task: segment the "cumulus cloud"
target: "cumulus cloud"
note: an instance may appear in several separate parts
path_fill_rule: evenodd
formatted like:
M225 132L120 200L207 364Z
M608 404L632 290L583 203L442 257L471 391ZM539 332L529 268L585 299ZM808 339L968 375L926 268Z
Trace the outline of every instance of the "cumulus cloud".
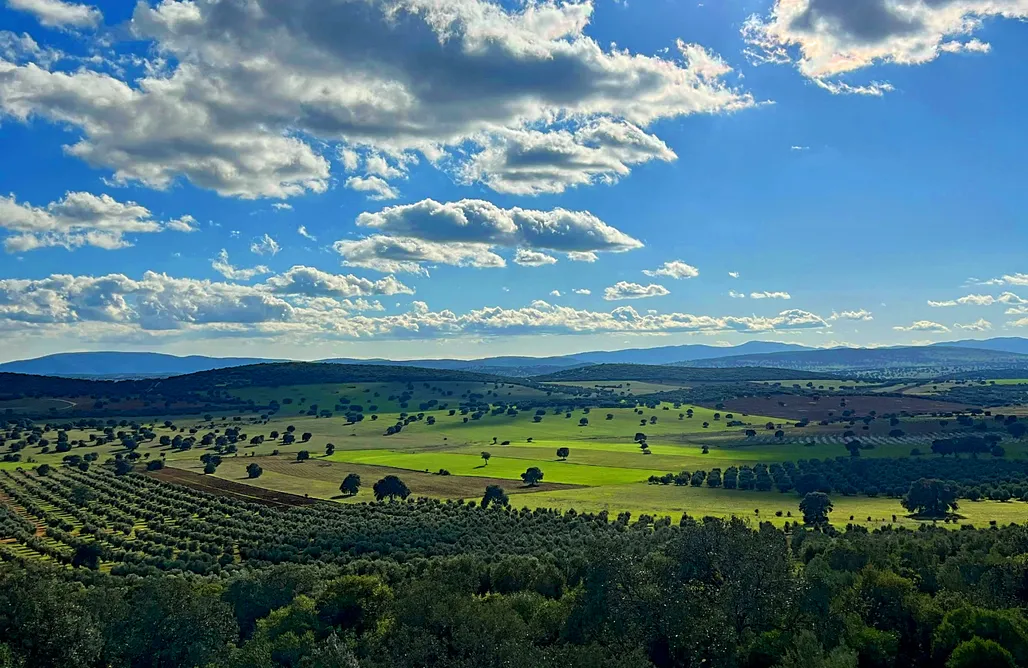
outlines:
M266 266L260 265L250 268L238 268L232 265L229 260L229 255L226 249L221 249L218 255L212 260L211 265L213 269L229 280L250 280L256 276L270 273L270 269Z
M728 274L731 278L738 279L740 276L740 272L736 271L731 271L733 272L728 272Z
M359 227L370 228L380 233L408 236L436 242L470 242L538 250L619 252L643 247L641 242L605 223L591 213L584 211L570 211L559 208L547 211L518 208L504 209L484 200L462 200L445 204L427 199L413 204L388 207L378 212L366 212L359 215L356 222Z
M482 268L498 268L506 266L505 260L490 249L487 244L454 242L442 243L410 237L395 237L380 235L374 235L358 240L339 240L333 246L342 257L345 265L368 268L386 273L428 273L423 264L435 264Z
M791 295L787 292L779 291L774 292L770 291L765 291L761 292L751 292L749 296L753 299L778 299L787 300L791 299Z
M255 254L262 255L268 254L273 256L280 252L282 246L266 233L263 236L251 242L250 251Z
M102 21L102 14L97 8L89 5L65 2L61 0L6 0L7 7L33 14L42 26L56 28L89 28L94 27Z
M674 156L646 129L657 120L734 111L754 106L753 98L723 82L731 68L701 47L682 43L659 55L648 56L601 45L585 34L593 11L592 2L527 3L511 7L481 0L326 2L322 0L253 0L249 2L164 0L157 5L139 2L126 29L155 54L143 77L124 79L102 70L51 71L37 64L0 63L0 112L24 122L35 116L75 128L80 136L68 151L95 166L113 170L115 179L164 189L180 177L226 196L283 198L327 189L331 164L321 151L332 151L349 172L364 162L365 178L391 178L412 160L423 159L462 178L479 178L499 188L546 189L542 178L524 175L533 155L516 133L531 131L559 136L542 140L548 147L571 138L570 150L543 150L539 155L540 173L555 172L561 185L620 178L632 164ZM24 4L66 6L58 0L13 0ZM386 170L374 157L388 160Z
M929 300L928 305L934 307L950 307L961 305L990 306L997 303L1010 304L1023 304L1028 303L1028 301L1011 292L1005 292L997 297L991 295L971 294L953 300L937 301Z
M560 292L560 291L555 289L550 292L550 296L556 297L558 298L562 296Z
M576 294L581 295L591 295L591 290L583 288L579 288L581 289L575 289L572 291Z
M687 279L696 277L700 274L698 269L679 260L666 262L659 268L655 270L642 270L644 274L651 277L664 276L676 279Z
M276 202L272 204L272 208L277 211L285 211L292 210L293 206L290 204L285 202Z
M571 187L591 184L597 181L610 184L629 174L632 166L653 160L669 162L677 158L676 154L661 140L631 123L600 118L573 131L507 130L496 134L479 153L475 155L461 168L460 175L465 182L482 182L497 192L526 195L561 193Z
M375 233L359 241L338 241L334 248L344 256L347 264L394 272L421 272L421 262L480 267L502 267L506 264L493 250L497 247L516 249L515 263L536 266L555 263L557 259L542 251L560 251L577 261L594 261L597 251L620 252L642 247L642 243L602 221L589 212L555 209L547 211L517 208L504 209L483 200L463 200L446 204L427 199L416 203L389 207L377 212L366 212L359 215L356 224Z
M440 336L493 336L544 333L555 334L709 332L765 333L779 330L816 329L829 327L823 318L805 311L789 310L772 317L723 317L677 313L639 313L630 307L619 307L610 312L582 310L537 301L523 308L485 307L458 314L448 310L433 311L423 302L414 302L407 313L368 316L362 312L382 310L380 304L360 299L336 299L343 291L384 289L345 277L334 277L301 267L294 269L293 278L253 285L245 285L177 278L154 272L146 272L139 281L117 273L99 277L59 275L37 280L0 279L0 318L9 329L31 333L48 332L69 337L104 331L115 337L128 337L144 332L184 332L201 336L308 336L348 339L375 337L428 339Z
M195 220L189 215L165 222L155 220L148 209L134 202L120 202L107 195L96 195L85 192L67 192L63 198L40 207L18 202L13 194L7 197L0 196L0 227L10 234L3 240L7 252L23 252L39 248L58 246L70 249L87 246L109 249L125 248L133 244L123 236L127 234L154 233L169 230L184 232L195 231Z
M992 323L984 319L980 319L974 322L966 324L954 323L954 328L967 331L975 331L980 332L992 330Z
M742 293L732 290L729 291L729 295L731 298L738 299L745 299L746 297L746 293Z
M316 237L309 233L304 225L300 225L297 230L297 233L305 238L312 241L316 241Z
M912 332L946 333L951 330L944 325L936 322L925 320L921 320L915 322L908 326L894 326L893 329L897 331Z
M414 294L414 290L405 285L392 276L386 277L375 281L350 275L331 274L312 267L302 266L294 266L283 274L269 278L265 283L275 293L298 295L313 297L356 297L404 294Z
M354 176L347 179L345 183L346 187L356 191L366 193L369 200L380 201L399 198L399 192L387 182L383 179L377 176L368 176L364 177Z
M518 248L515 255L514 262L519 265L535 267L547 265L551 265L557 263L557 259L545 253Z
M936 59L943 53L971 52L987 53L991 47L977 39L965 39L981 28L987 18L1028 19L1028 0L839 0L776 0L767 16L752 15L743 27L743 34L751 47L749 54L756 62L794 63L802 74L831 92L879 95L892 89L888 84L877 83L857 87L840 81L837 77L881 63L919 65Z
M669 290L662 286L657 284L652 284L645 286L635 283L621 281L612 286L606 288L604 294L604 299L608 301L613 301L646 298L664 296L670 294Z
M871 312L864 309L858 310L845 310L841 312L833 312L829 319L830 320L844 320L865 321L869 321L873 320L873 316Z

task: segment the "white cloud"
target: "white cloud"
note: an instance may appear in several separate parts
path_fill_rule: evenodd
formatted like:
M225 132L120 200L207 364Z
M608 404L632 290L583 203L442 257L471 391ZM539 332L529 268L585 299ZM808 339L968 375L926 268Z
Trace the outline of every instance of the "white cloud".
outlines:
M913 323L909 326L894 326L893 329L897 331L903 331L908 332L915 331L920 332L945 333L951 330L946 326L936 322L925 320L921 320Z
M537 267L547 265L551 265L557 263L557 259L544 253L538 251L534 251L518 248L515 257L514 262L519 265L524 266Z
M293 208L291 204L284 202L276 202L272 204L272 208L278 211L288 210L292 210Z
M728 274L731 278L738 279L740 276L740 272L736 271L731 271L733 272L728 272Z
M268 254L274 256L281 250L281 245L266 233L262 236L251 243L250 250L253 254L263 255Z
M556 334L710 332L764 333L778 331L827 328L828 324L815 314L793 309L771 317L723 317L677 313L639 313L627 305L609 312L580 310L537 301L523 308L484 307L459 314L447 310L431 311L426 303L415 301L407 314L368 316L362 312L382 310L379 302L333 298L342 291L368 288L360 280L315 273L301 266L296 272L315 277L315 282L270 279L266 284L246 285L178 278L147 271L139 281L117 273L100 277L59 275L37 280L0 279L0 319L9 331L60 337L67 340L88 336L112 339L160 335L282 337L308 336L323 339L391 338L396 339L429 339L441 336L500 336L539 333Z
M409 237L393 237L381 235L373 235L359 240L339 240L334 245L335 250L343 256L345 265L367 268L388 273L428 273L421 263L484 268L497 268L506 266L504 259L492 251L488 245L477 243L442 243Z
M975 331L980 332L987 331L992 329L992 323L984 319L980 319L972 323L965 324L955 323L954 328L967 331Z
M583 288L579 288L581 289L575 289L572 291L576 294L581 295L591 295L591 290Z
M186 233L190 233L198 231L197 222L191 215L183 215L182 217L168 221L165 226L169 230Z
M367 193L368 200L379 201L399 198L399 192L380 177L376 176L368 176L364 177L354 176L347 179L345 183L346 187L356 191Z
M1014 274L1004 275L1001 280L1007 284L1022 286L1028 286L1028 274L1022 273L1016 273Z
M554 297L558 297L558 298L562 296L559 290L552 290L549 294Z
M263 265L259 265L252 268L237 268L230 263L228 253L226 249L221 249L217 257L213 259L211 264L212 268L226 278L232 280L249 280L256 276L270 273L270 269Z
M807 146L794 145L790 146L790 151L799 152L808 151L809 147Z
M424 0L349 2L254 0L247 2L164 0L158 4L138 2L126 30L154 55L144 76L119 78L100 68L56 73L35 64L0 63L0 111L22 122L37 116L75 129L80 136L68 151L94 166L113 170L114 178L164 189L181 177L226 196L280 198L327 190L332 174L324 152L333 152L349 172L365 162L365 178L391 176L412 155L456 174L517 132L572 133L576 151L599 150L581 170L590 180L617 178L623 169L644 160L670 158L670 152L637 146L661 141L646 132L658 120L735 111L755 106L753 97L723 83L731 68L699 46L679 43L673 51L652 57L601 44L585 34L594 8L592 2L502 4L476 0ZM499 160L499 175L485 170L482 177L503 187L510 169L525 167L526 155ZM576 172L560 150L541 155L541 163L555 162L558 172ZM589 128L607 123L618 129L612 137L592 138ZM14 0L21 3L58 4L58 0ZM377 154L387 161L386 170L368 158Z
M940 50L944 52L951 53L969 52L982 54L991 52L991 44L982 41L976 38L966 42L952 41L946 42L940 45Z
M643 270L643 274L651 277L664 276L676 279L687 279L699 276L699 271L698 269L679 260L666 262L659 268L655 270Z
M729 295L731 298L738 299L742 299L746 298L746 294L744 293L737 292L733 290L729 290Z
M671 292L659 284L652 284L645 286L638 284L624 281L620 281L613 286L606 288L604 294L604 299L608 301L626 300L635 299L657 297L668 295Z
M832 92L880 95L893 89L888 84L876 83L863 86L855 86L839 81L837 77L881 63L919 65L935 60L942 53L968 52L987 53L989 45L977 39L959 40L980 29L987 18L1028 19L1028 0L845 0L776 0L767 16L751 16L742 31L752 48L748 53L756 62L795 63L800 73Z
M416 203L389 207L377 212L366 212L359 215L355 224L376 233L363 240L336 242L336 250L344 255L347 264L394 272L421 272L421 262L480 267L503 267L506 263L493 251L495 247L517 249L515 263L536 266L557 262L545 250L559 251L578 261L593 261L596 251L619 252L641 247L642 243L605 223L589 212L555 209L547 211L517 208L503 209L483 200L463 200L446 204L427 199Z
M413 290L391 276L374 281L352 275L341 275L328 273L312 267L294 266L283 274L269 278L265 283L273 292L285 294L302 295L310 297L355 297L404 294L415 294Z
M102 21L103 16L97 8L89 5L65 2L61 0L7 0L7 6L13 9L32 13L43 26L55 28L87 28L94 27Z
M148 209L134 202L120 202L107 195L95 195L85 192L67 192L62 199L50 203L43 207L37 207L27 203L18 203L13 195L6 197L0 196L0 227L10 234L3 240L7 252L22 252L44 247L60 246L69 249L86 246L110 249L124 248L133 245L123 237L127 234L154 233L169 230L184 232L195 231L195 220L188 215L166 222L155 221Z
M642 243L602 221L591 213L584 211L570 211L558 208L549 211L514 208L504 209L483 200L463 200L446 204L427 199L416 203L389 207L375 213L366 212L359 215L356 224L379 233L407 236L438 242L469 242L537 250L572 251L599 251L620 252L642 247Z
M526 195L563 193L568 188L600 182L610 184L629 174L632 166L653 160L669 162L677 158L674 152L661 140L630 123L599 119L573 131L506 130L493 137L482 151L473 156L461 169L460 176L466 183L481 182L498 192Z
M929 306L936 307L951 307L959 305L990 306L997 303L1012 304L1019 304L1028 303L1028 301L1011 292L1004 292L998 298L991 295L971 294L956 299L943 301L928 301Z
M839 312L834 312L829 318L829 320L844 320L867 321L873 320L873 316L871 312L864 309L858 310L851 310Z
M768 291L761 292L751 292L749 296L753 299L780 299L787 300L791 299L791 295L787 292L779 291L774 292Z
M309 233L304 225L300 225L297 230L298 234L312 241L316 241L316 237Z
M591 263L598 261L598 256L595 252L587 251L584 252L576 251L567 253L567 258L571 261Z

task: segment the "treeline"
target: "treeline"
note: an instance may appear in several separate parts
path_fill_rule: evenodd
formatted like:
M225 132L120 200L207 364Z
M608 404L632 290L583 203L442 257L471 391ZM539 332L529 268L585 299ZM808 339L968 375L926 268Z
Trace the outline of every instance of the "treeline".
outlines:
M766 523L754 529L740 520L684 519L679 525L639 523L610 532L608 523L573 515L562 518L566 530L520 556L497 551L403 560L372 554L329 567L317 561L228 571L220 577L197 577L184 572L133 578L114 577L88 568L57 569L30 564L0 568L0 665L13 667L88 668L383 668L447 667L575 668L721 667L844 668L863 666L947 667L1022 666L1028 658L1028 623L1020 611L1028 602L1028 564L1020 557L1028 540L1026 527L955 531L926 527L921 530L781 531ZM507 514L499 508L481 514Z
M1012 499L1028 500L1028 461L989 457L985 458L960 458L953 457L870 458L858 457L839 457L831 459L803 459L793 462L736 466L706 470L673 472L658 476L650 476L649 483L655 484L763 491L794 492L801 496L814 491L850 496L854 495L903 497L913 483L921 479L940 480L953 486L959 498L974 500L987 499L1004 501Z
M541 376L536 376L532 380L539 382L556 383L574 381L632 381L660 383L665 382L729 382L808 379L838 380L837 376L805 372L798 372L787 369L762 367L757 365L734 368L690 368L691 362L678 365L602 364L572 368Z

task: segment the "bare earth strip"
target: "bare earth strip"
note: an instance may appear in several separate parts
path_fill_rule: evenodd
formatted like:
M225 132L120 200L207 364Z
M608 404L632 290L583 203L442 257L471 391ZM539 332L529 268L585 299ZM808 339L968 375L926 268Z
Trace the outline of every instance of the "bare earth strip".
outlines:
M162 481L182 485L213 494L235 498L244 501L280 506L296 506L309 505L319 502L317 500L298 495L265 489L171 467L166 467L160 470L148 472L147 475Z
M361 476L364 489L370 492L371 487L375 482L388 475L395 475L401 478L415 496L424 496L442 498L461 498L481 496L487 485L496 484L504 488L508 494L563 491L580 488L576 485L544 482L535 487L525 487L518 481L507 479L450 475L446 476L437 474L385 466L332 462L315 459L297 463L292 457L281 457L230 458L223 461L216 472L220 479L244 479L246 464L256 462L263 468L267 477L270 473L279 483L274 487L284 491L313 489L312 483L323 483L315 486L320 489L328 482L335 491L348 473L355 473ZM261 477L256 483L262 485L272 482Z

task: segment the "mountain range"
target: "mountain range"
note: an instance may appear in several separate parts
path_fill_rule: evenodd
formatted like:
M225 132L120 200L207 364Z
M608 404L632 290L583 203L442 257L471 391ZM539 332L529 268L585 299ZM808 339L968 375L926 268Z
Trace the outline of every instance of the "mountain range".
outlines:
M758 366L800 370L832 372L880 369L934 368L950 371L970 371L982 369L1028 370L1028 338L1001 337L984 340L964 340L921 346L878 348L842 348L820 349L780 342L754 341L731 347L698 344L584 352L571 355L546 357L502 356L470 360L448 359L401 360L338 358L319 360L324 363L408 366L523 377L551 374L567 369L598 364L627 364L668 365L717 368ZM104 377L109 378L164 377L253 364L286 361L275 359L232 357L180 356L149 352L77 352L57 354L0 364L0 372L73 377Z

